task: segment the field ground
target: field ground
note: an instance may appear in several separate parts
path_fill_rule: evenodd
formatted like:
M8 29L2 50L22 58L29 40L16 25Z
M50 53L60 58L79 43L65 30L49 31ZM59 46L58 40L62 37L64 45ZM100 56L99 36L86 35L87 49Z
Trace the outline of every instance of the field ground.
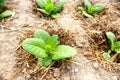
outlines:
M6 0L6 7L11 10L15 12L13 16L0 21L0 75L0 80L120 80L120 72L119 74L120 69L119 58L117 59L117 63L115 62L109 63L103 60L100 53L106 50L105 41L105 32L110 31L114 32L117 36L119 41L120 29L120 0L90 0L94 3L100 3L105 4L105 8L103 12L99 14L99 16L95 18L86 18L81 15L77 10L78 6L82 5L83 1L81 0L67 0L67 1L61 13L61 16L56 19L52 20L51 18L42 16L42 14L36 10L37 6L36 5L35 0ZM73 46L78 52L77 56L76 56L69 60L61 60L63 61L53 63L50 67L46 68L41 68L36 65L36 61L32 55L28 54L22 49L20 44L22 40L28 37L31 37L34 30L36 30L37 29L44 29L50 33L51 34L58 34L60 38L61 44L65 44Z

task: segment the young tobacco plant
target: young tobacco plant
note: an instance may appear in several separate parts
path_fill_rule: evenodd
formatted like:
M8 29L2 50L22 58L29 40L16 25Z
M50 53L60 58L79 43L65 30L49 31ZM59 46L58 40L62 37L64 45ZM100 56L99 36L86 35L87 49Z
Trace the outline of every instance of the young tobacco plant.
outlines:
M8 17L12 15L12 11L8 10L7 10L3 12L2 13L3 9L3 8L5 4L5 0L0 0L0 19L2 19Z
M32 38L27 38L27 39L23 41L22 46L23 48L31 54L32 54L38 58L38 63L42 63L43 64L41 65L46 67L50 65L53 60L59 60L71 57L76 55L77 54L76 50L69 46L65 45L59 45L60 42L58 41L58 37L57 35L53 35L51 36L45 31L41 29L39 29L34 32L34 37Z
M86 8L80 7L78 7L78 10L86 17L91 17L95 16L99 13L103 11L104 7L104 5L102 4L96 4L92 5L89 1L90 0L84 0L84 7Z
M107 51L109 52L104 52L103 54L103 58L107 61L109 61L111 58L110 53L112 52L116 52L116 54L120 54L120 41L115 41L115 37L114 33L110 32L106 32L106 34L108 42L110 48L111 49Z
M37 5L41 8L37 9L44 14L50 16L52 17L50 18L56 18L61 14L59 13L66 1L67 0L62 0L59 2L55 4L54 3L52 0L36 0Z

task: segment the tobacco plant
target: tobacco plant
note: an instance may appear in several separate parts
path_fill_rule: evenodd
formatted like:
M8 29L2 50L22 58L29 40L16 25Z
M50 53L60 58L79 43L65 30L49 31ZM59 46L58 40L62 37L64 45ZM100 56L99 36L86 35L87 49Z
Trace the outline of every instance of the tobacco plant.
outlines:
M3 8L5 4L5 0L0 0L0 19L2 19L8 17L12 15L12 11L8 10L7 10L3 12Z
M96 4L92 5L89 1L90 0L84 0L84 7L86 8L80 7L78 7L78 10L86 17L91 17L95 16L99 13L103 11L104 7L104 5L102 4Z
M56 3L55 3L51 0L36 0L37 5L39 6L38 10L44 14L48 16L51 16L53 18L57 18L60 14L60 12L62 8L66 1L67 0L61 0L60 2Z
M32 54L38 58L38 63L42 63L43 64L41 65L46 67L50 65L52 61L60 60L63 59L71 57L76 55L77 53L75 49L69 46L65 45L60 45L60 42L58 41L58 37L57 35L53 35L51 36L45 31L41 29L39 29L34 32L34 37L32 38L28 38L23 41L22 46L25 50L31 54Z
M115 41L115 37L114 33L110 32L106 32L106 34L109 46L110 50L109 48L108 52L104 52L103 54L103 58L107 61L110 61L111 57L111 55L110 57L111 52L115 52L115 54L120 54L120 41Z

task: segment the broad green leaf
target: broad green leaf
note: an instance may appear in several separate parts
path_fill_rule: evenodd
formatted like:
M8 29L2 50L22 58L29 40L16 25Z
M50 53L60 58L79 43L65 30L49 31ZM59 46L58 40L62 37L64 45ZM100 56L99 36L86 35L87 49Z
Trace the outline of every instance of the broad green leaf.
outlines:
M61 1L55 4L53 9L53 13L55 13L60 12L60 11L65 3L67 1L65 0L61 0Z
M2 19L10 16L14 13L12 11L8 10L6 10L6 11L0 14L0 19Z
M36 9L38 10L44 14L46 15L50 15L50 13L43 9Z
M50 35L48 34L49 33L41 29L39 29L35 31L34 34L34 38L37 38L42 39L46 44L47 41L50 37Z
M104 5L102 4L96 4L92 7L94 7L93 10L94 13L98 13L103 11L104 7Z
M107 35L108 42L112 51L114 50L114 46L115 36L112 32L106 32L106 37Z
M40 39L36 38L29 38L25 40L24 40L22 44L22 46L25 50L34 55L38 57L39 57L43 58L48 56L44 49L45 45L44 41Z
M84 0L84 5L86 9L87 11L88 9L92 4L88 1L90 0Z
M77 53L75 49L69 46L61 45L59 45L55 50L54 52L53 50L52 59L53 60L58 60L68 58L76 55Z
M1 12L5 4L5 1L4 0L0 0L0 12Z
M104 52L102 55L105 60L108 61L112 58L111 57L109 53L108 52Z
M54 13L56 14L53 14L50 16L54 19L58 17L59 16L61 15L58 13Z
M92 18L94 16L92 16L83 10L83 14L85 17Z
M54 7L54 3L50 0L48 0L45 6L45 10L50 13L53 9Z
M54 50L57 46L59 44L58 37L57 35L52 35L54 36L51 36L48 40L46 44L46 49L49 51Z
M28 38L24 40L23 43L23 44L28 45L32 45L37 46L41 48L45 49L45 45L46 45L44 41L42 39L34 38Z
M42 60L42 66L48 67L46 66L48 66L52 63L52 59L48 57L44 58Z
M118 41L114 43L114 51L118 53L120 53L120 41Z
M44 7L45 9L46 1L47 0L36 0L36 2L39 7L43 9Z

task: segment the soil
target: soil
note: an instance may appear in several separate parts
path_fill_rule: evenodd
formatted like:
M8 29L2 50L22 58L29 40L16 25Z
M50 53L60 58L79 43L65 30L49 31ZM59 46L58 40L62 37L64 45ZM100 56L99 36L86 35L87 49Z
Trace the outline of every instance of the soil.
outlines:
M106 41L105 32L110 31L114 32L118 39L119 41L120 30L119 25L120 27L120 1L118 0L89 0L93 3L100 3L105 4L105 8L104 11L94 18L86 18L81 15L77 10L77 7L83 4L83 0L67 0L66 4L65 4L60 16L56 19L51 19L50 17L46 17L36 10L37 6L36 5L35 0L6 0L6 7L14 12L14 14L10 17L0 21L0 65L0 80L120 80L120 76L119 72L120 68L120 64L115 62L110 63L105 61L101 56L102 52L107 50L108 48ZM46 68L40 67L38 66L36 61L36 57L32 56L22 49L21 45L20 45L23 40L28 37L32 37L33 33L36 29L43 29L47 31L52 35L53 34L58 34L61 44L65 44L69 45L73 47L77 50L78 54L74 57L69 59L62 60L58 62L53 62L50 66Z

